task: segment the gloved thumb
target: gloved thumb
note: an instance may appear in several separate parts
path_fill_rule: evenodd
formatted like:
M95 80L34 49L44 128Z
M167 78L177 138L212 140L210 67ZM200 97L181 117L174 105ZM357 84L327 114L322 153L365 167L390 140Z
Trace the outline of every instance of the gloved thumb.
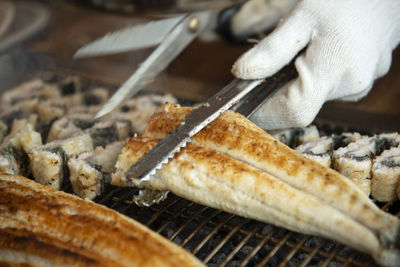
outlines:
M295 57L297 53L305 47L311 39L313 22L308 18L310 17L303 14L301 9L291 16L282 24L276 28L273 32L254 47L241 56L234 64L232 68L232 73L237 77L243 79L259 79L271 76L288 63Z

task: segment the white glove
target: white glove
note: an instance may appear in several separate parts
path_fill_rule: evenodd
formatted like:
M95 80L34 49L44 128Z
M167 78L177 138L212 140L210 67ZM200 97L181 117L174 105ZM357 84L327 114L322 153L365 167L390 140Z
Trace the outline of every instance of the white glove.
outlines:
M263 32L270 29L278 23L278 22L283 16L288 14L295 6L298 0L251 0L242 5L239 11L232 17L231 22L231 29L234 36L242 38Z
M303 0L296 7L287 19L282 22L273 32L254 47L239 58L232 67L233 75L243 79L257 79L271 76L294 58L298 52L308 45L307 51L296 59L295 64L299 77L282 88L261 107L251 118L258 125L266 129L277 129L293 127L304 127L312 122L325 101L336 99L355 101L367 95L372 86L374 80L386 74L390 68L392 51L398 44L400 40L400 0Z

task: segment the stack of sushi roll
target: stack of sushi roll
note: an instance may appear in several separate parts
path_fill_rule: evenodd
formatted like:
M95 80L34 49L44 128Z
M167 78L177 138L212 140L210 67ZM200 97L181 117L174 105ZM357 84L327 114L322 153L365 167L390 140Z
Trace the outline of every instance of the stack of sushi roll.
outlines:
M79 78L71 76L61 80L49 82L39 79L32 79L3 94L0 101L0 171L30 177L43 184L59 189L67 183L71 183L74 192L82 198L93 199L101 193L112 172L118 155L128 138L143 131L148 120L158 106L167 103L177 103L176 99L170 95L149 94L135 97L126 101L117 109L99 120L93 120L95 114L109 98L109 89L101 87L89 87L84 85ZM396 133L387 133L370 136L361 135L357 132L328 135L319 132L315 124L308 127L269 132L279 140L321 164L335 169L357 184L366 194L379 201L395 201L400 195L400 135ZM164 192L142 192L143 197L137 201L144 201L148 203L166 196Z
M294 141L288 138L290 130L283 131L274 133L278 138L284 136L283 140L290 146L306 156L325 166L333 168L354 182L366 195L370 195L375 200L384 202L397 200L400 195L400 188L399 184L400 176L400 135L397 133L384 133L370 136L362 135L356 132L353 133L347 132L341 134L323 135L316 137L297 146L293 146ZM302 134L301 131L295 130L290 131ZM302 138L298 136L296 140L302 140Z
M269 135L270 134L283 143L291 147L295 147L301 145L301 144L309 142L320 137L319 131L315 125L310 125L310 126L303 128L293 128L282 130L278 130L268 131Z
M170 95L149 94L136 97L126 101L122 106L99 120L93 120L94 116L109 98L109 89L102 87L85 86L79 78L71 76L58 81L45 81L41 79L32 79L6 92L1 96L0 119L0 172L26 176L31 178L42 184L58 189L70 183L75 194L83 198L92 199L101 194L105 183L109 180L118 156L127 139L137 133L141 133L150 117L158 106L167 103L177 103L176 99Z

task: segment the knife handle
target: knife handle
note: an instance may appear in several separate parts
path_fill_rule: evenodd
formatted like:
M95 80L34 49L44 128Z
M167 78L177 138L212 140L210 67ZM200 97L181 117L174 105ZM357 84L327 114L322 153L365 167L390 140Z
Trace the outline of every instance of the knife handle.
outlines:
M288 82L296 78L298 75L294 65L294 60L285 66L275 74L267 79L261 84L254 89L239 101L232 109L233 110L249 118L253 114L279 89L283 86Z

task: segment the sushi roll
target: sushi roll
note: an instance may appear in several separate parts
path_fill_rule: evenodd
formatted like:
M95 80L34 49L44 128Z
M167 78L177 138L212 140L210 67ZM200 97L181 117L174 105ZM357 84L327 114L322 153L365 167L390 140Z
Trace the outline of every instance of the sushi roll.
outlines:
M77 76L69 76L58 82L58 86L60 89L61 95L64 96L70 95L78 93L82 91L83 87L81 79Z
M268 133L281 142L285 144L290 146L294 133L293 129L287 129L283 130L269 130Z
M17 151L15 151L11 148L6 148L8 149L2 149L0 155L0 172L3 173L13 174L17 175L21 175L23 172L21 168L21 164L18 162Z
M93 126L95 122L92 116L88 114L76 114L69 116L65 116L53 122L47 137L47 142L51 142L59 139L63 139L67 138L80 131L88 129Z
M296 147L304 143L310 142L311 141L320 137L319 132L316 126L314 125L310 125L310 126L303 128L295 128L291 129L279 130L268 131L269 135L270 134L283 143L291 147Z
M124 144L123 142L117 142L107 145L105 148L99 147L92 151L83 153L74 158L69 159L68 164L70 175L70 181L75 194L82 198L91 200L101 194L104 182L109 182L111 178L111 173L115 171L115 164Z
M45 83L40 79L33 79L28 81L27 81L12 89L5 92L1 95L1 110L4 111L8 110L11 107L17 103L23 100L31 99L37 97L41 92L45 86Z
M167 103L177 103L177 99L168 94L166 95L158 95L152 94L150 95L145 95L134 98L128 100L116 111L108 115L101 118L102 121L130 121L132 129L135 133L142 133L148 121L153 114L160 105Z
M66 139L52 142L45 145L34 148L29 154L30 167L32 174L36 181L44 185L46 185L59 190L63 182L68 176L67 162L70 157L76 156L83 152L93 150L93 144L92 139L89 133L84 133Z
M41 136L39 133L34 130L34 128L31 123L27 122L25 126L11 135L6 137L6 138L2 144L3 149L5 147L12 146L16 148L21 149L26 153L28 153L34 148L38 146L42 145L42 141Z
M331 166L331 154L333 138L330 136L323 136L302 144L295 149L296 150L304 155L309 158L312 159L317 162L324 166L329 167Z
M294 139L294 143L298 145L300 145L304 143L309 142L318 138L319 138L319 132L316 126L315 125L311 125L311 126L302 129L298 129L295 135Z
M29 165L28 154L32 149L38 146L42 145L42 140L40 134L34 130L32 125L25 120L20 120L19 123L14 123L14 129L3 141L1 145L0 154L0 171L6 173L19 175L30 176L30 172ZM22 122L26 122L24 126L22 126Z
M374 199L383 202L394 201L398 199L398 195L396 192L399 187L400 173L400 147L393 147L390 149L385 151L379 156L375 158L372 170L372 174L371 195Z
M55 120L64 116L65 112L65 106L62 101L58 100L47 100L40 103L39 102L37 109L38 119L40 123L44 125L48 125L52 123Z
M23 114L28 115L33 113L36 112L37 108L41 101L40 102L39 98L34 98L32 99L24 100L15 104L11 109L12 110L20 110Z
M87 106L102 106L108 100L109 96L109 90L102 88L99 87L88 91L84 93L83 97L83 101L82 105Z
M370 193L371 176L372 158L375 154L376 143L377 137L371 137L365 136L357 140L344 147L342 147L333 152L333 168L343 175L347 177L355 183L364 191L366 195L369 195Z

